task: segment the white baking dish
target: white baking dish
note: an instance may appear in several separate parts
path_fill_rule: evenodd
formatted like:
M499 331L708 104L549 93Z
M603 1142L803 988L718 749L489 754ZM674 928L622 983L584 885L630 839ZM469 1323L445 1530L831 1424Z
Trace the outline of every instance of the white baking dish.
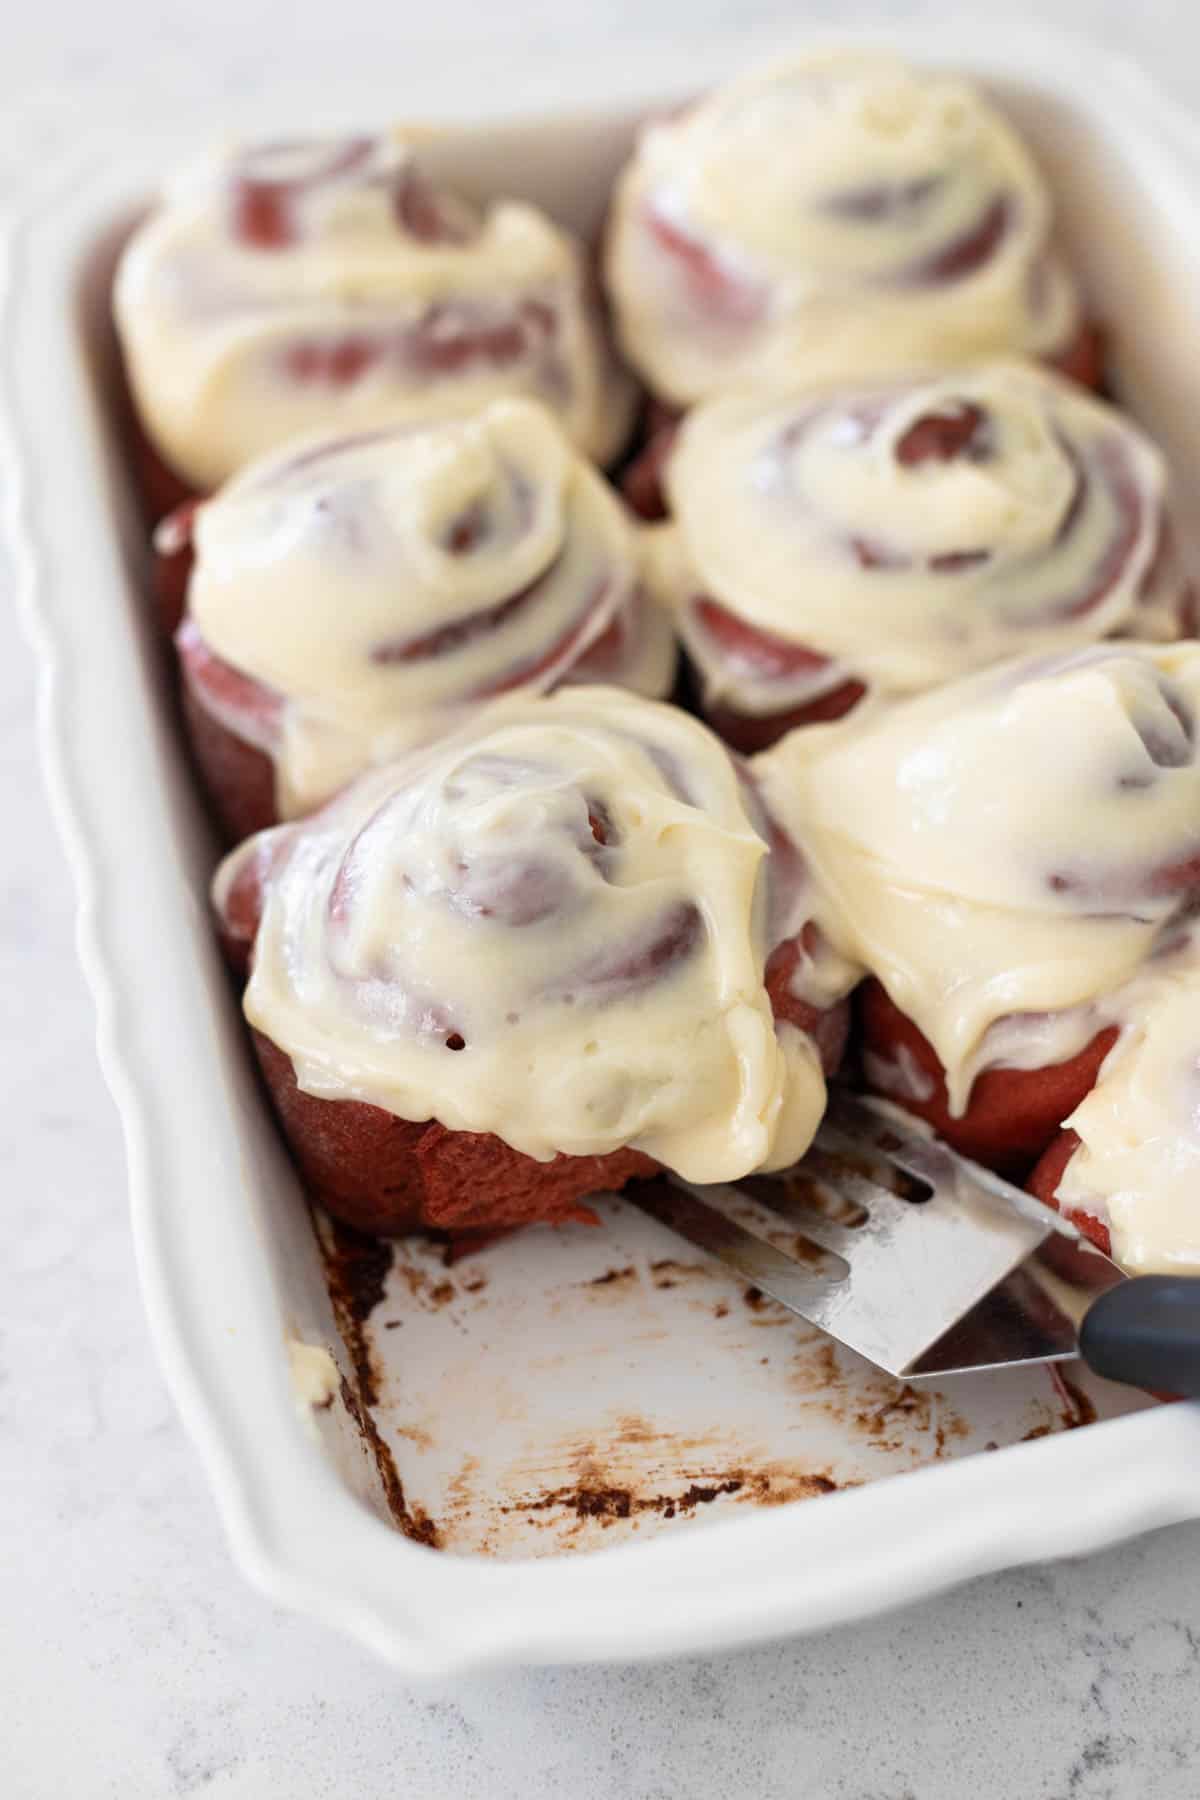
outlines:
M10 230L3 354L4 495L42 676L48 777L80 886L80 948L97 1002L101 1055L126 1131L135 1232L147 1305L176 1398L202 1453L240 1565L270 1594L345 1627L408 1671L449 1671L489 1661L590 1659L704 1649L847 1620L1009 1563L1096 1548L1137 1530L1200 1513L1200 1409L1143 1407L1135 1396L1089 1381L1085 1401L1040 1372L949 1383L935 1396L898 1390L797 1324L749 1299L636 1214L614 1203L601 1231L529 1232L447 1272L427 1246L403 1247L359 1344L377 1372L376 1443L364 1439L340 1401L308 1420L288 1384L288 1337L333 1348L352 1387L356 1372L339 1341L317 1241L249 1071L232 994L209 936L203 895L214 855L173 734L167 674L142 592L143 552L107 412L106 278L119 232L165 163L187 149L195 119L160 129L142 118L137 128L87 131L42 165ZM1200 134L1135 77L1059 39L956 43L940 30L938 54L991 81L1037 146L1059 193L1065 236L1111 334L1120 389L1172 455L1186 512L1200 503ZM682 67L578 72L570 97L619 96L610 114L452 132L431 151L469 184L524 191L589 227L640 102L711 79L731 58L712 43ZM431 1519L446 1550L437 1553L396 1529L377 1453L381 1439L405 1487L410 1531ZM312 107L279 90L271 112L312 120ZM443 71L390 103L418 100L426 113ZM1067 1432L1094 1405L1103 1422Z

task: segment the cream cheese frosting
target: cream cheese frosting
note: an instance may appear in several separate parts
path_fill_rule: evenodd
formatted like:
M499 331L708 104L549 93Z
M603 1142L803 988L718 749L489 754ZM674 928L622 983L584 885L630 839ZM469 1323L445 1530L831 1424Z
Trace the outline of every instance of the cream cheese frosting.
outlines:
M314 1410L322 1410L331 1405L339 1390L341 1378L336 1362L324 1346L309 1343L295 1337L288 1337L286 1344L293 1393L302 1417Z
M793 1162L808 1145L824 1107L824 1079L810 1038L776 1020L764 984L773 875L768 847L745 776L716 739L688 715L611 688L567 689L549 698L499 700L453 737L363 777L313 818L251 839L221 865L213 894L221 912L249 858L268 870L245 1005L246 1017L292 1059L301 1089L321 1097L367 1101L413 1121L436 1119L450 1129L492 1133L536 1160L637 1148L694 1181L719 1181Z
M820 895L813 916L851 969L874 974L934 1047L944 1066L951 1111L962 1114L975 1076L988 1066L1037 1067L1070 1059L1106 1025L1122 1022L1135 977L1200 889L1200 643L1165 646L1104 645L1063 657L1007 664L900 704L867 706L837 725L796 730L755 764L771 813L794 831L801 820L805 851Z
M1000 114L966 82L876 53L842 49L793 57L753 71L681 114L647 127L618 185L606 267L624 350L660 397L682 407L748 381L821 380L1006 351L1052 356L1066 349L1081 323L1074 287L1050 247L1052 220L1049 194L1029 154Z
M784 394L727 396L698 407L686 419L665 468L671 522L651 530L651 568L702 678L706 698L758 716L789 710L853 679L884 695L917 691L1020 653L1058 653L1117 633L1164 639L1178 634L1184 583L1164 530L1165 467L1160 453L1130 421L1074 384L1015 358L886 382ZM709 624L714 605L753 628L760 641L742 644Z
M611 366L587 295L583 251L574 238L529 204L499 200L481 213L425 184L408 143L399 135L234 147L186 169L125 248L114 287L115 316L139 416L153 444L180 477L207 492L255 457L315 428L354 432L404 420L463 414L502 394L526 394L551 406L579 448L605 461L617 451L630 421L630 386Z
M1200 1271L1200 949L1192 932L1181 954L1151 962L1125 995L1123 1031L1105 1061L1098 1082L1065 1123L1081 1138L1058 1186L1058 1201L1066 1213L1080 1210L1102 1218L1109 1228L1113 1255L1132 1274Z
M285 819L310 809L363 769L453 727L471 707L512 688L538 691L595 674L658 696L671 686L676 654L668 621L642 594L636 539L617 496L570 445L552 415L531 401L505 398L465 420L304 442L252 465L197 511L193 526L195 557L180 645L185 671L199 700L237 735L267 751L275 763L277 811Z

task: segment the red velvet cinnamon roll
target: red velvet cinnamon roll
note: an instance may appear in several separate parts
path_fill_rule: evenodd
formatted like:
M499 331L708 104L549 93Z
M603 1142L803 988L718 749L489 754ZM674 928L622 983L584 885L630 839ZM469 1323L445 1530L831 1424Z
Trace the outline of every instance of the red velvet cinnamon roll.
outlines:
M683 407L748 382L820 381L1007 351L1063 361L1075 371L1091 373L1076 291L1051 247L1052 203L1034 163L1007 123L973 88L943 72L913 69L886 55L821 51L756 70L682 114L648 127L618 185L607 249L607 275L625 353L659 399Z
M944 373L814 392L726 397L692 411L665 466L673 522L653 532L655 577L697 672L709 721L741 750L761 749L791 726L844 713L866 692L890 697L921 690L1017 654L1056 654L1115 634L1164 639L1178 635L1190 605L1185 578L1173 553L1164 511L1165 469L1159 452L1126 417L1033 364L1003 360Z
M1200 1273L1200 954L1194 929L1183 934L1179 944L1150 962L1122 996L1122 1030L1093 1088L1066 1117L1066 1128L1043 1155L1030 1181L1031 1190L1068 1216L1085 1236L1132 1273Z
M459 733L362 777L320 813L249 840L218 871L214 899L227 943L251 950L245 1008L279 1114L304 1175L333 1211L361 1227L392 1232L419 1223L466 1230L574 1216L587 1196L663 1165L701 1181L790 1164L807 1146L824 1106L824 1084L815 1028L830 1059L840 1053L838 1019L820 1021L807 996L806 877L799 851L766 814L753 781L701 724L678 710L599 686L495 702Z
M676 655L669 622L643 595L634 536L618 498L568 442L550 414L530 401L502 399L468 420L378 430L343 439L310 440L251 466L195 513L190 526L196 557L178 642L192 742L217 812L233 837L312 809L364 768L452 729L471 710L501 693L546 691L567 680L617 683L657 697L671 688Z
M629 384L614 373L587 290L582 246L532 206L502 200L481 211L429 184L402 138L382 136L342 140L306 140L245 147L187 171L129 243L118 271L113 302L133 399L151 451L165 466L153 472L148 498L162 502L170 476L193 494L208 493L252 459L312 430L353 431L468 412L501 395L526 395L551 408L580 449L605 461L618 450L629 426Z
M1189 642L1162 648L1115 645L1006 665L896 705L867 708L838 724L795 732L754 765L776 817L802 819L806 853L821 899L814 916L849 965L871 976L862 1004L862 1065L869 1086L923 1117L965 1153L1012 1173L1027 1169L1092 1088L1140 1003L1141 984L1167 963L1200 896L1200 645Z

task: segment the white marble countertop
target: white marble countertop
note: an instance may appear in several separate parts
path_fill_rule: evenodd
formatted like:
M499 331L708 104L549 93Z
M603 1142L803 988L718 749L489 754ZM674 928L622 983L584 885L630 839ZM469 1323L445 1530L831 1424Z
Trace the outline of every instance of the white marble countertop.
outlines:
M741 1655L647 1667L516 1673L415 1690L327 1631L273 1609L233 1570L196 1461L163 1388L142 1318L125 1217L122 1143L92 1052L92 1011L72 951L73 896L42 792L33 737L33 671L9 608L0 613L0 784L10 852L0 878L0 977L6 1023L0 1062L7 1102L0 1125L9 1247L0 1270L0 1789L6 1800L139 1800L202 1793L213 1800L370 1800L395 1794L461 1800L683 1800L721 1795L860 1800L1193 1800L1200 1788L1200 1525L1165 1531L1093 1560L1008 1574L875 1623ZM284 45L344 69L371 54L531 57L568 23L581 48L620 29L671 36L729 16L725 0L520 0L481 10L477 1L298 1L44 0L6 21L0 99L44 88L94 105L154 47L167 49L216 92L257 81ZM1191 0L1044 0L1037 15L1102 33L1200 103L1200 16ZM848 8L809 2L813 17L938 15L917 0ZM739 19L796 22L798 1L741 0Z

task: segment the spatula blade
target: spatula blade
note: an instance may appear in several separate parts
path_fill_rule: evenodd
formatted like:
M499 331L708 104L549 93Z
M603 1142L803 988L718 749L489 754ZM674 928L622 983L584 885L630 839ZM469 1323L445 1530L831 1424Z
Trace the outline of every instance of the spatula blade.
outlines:
M722 1262L734 1273L895 1377L912 1378L1059 1359L1077 1354L1076 1324L1032 1269L1022 1266L1059 1224L1050 1210L921 1133L852 1097L835 1097L811 1155L791 1175L729 1186L695 1187L672 1176L628 1192L646 1212ZM775 1223L815 1248L807 1261L771 1240ZM746 1197L751 1196L760 1217L747 1218Z

